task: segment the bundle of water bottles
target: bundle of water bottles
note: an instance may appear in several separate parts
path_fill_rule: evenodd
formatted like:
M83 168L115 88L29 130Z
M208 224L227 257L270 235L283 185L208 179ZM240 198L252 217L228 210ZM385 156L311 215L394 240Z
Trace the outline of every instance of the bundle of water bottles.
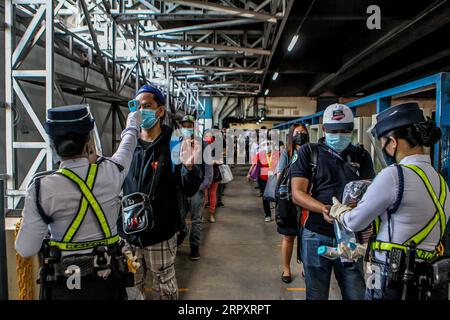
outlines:
M354 232L348 230L341 224L334 220L334 229L337 243L337 247L320 246L317 251L318 254L332 260L340 258L342 263L350 263L355 262L360 258L364 256L366 251L366 246L358 243L357 238ZM343 194L342 203L351 206L356 206L357 204L362 198L367 189L370 184L370 181L364 180L351 182L346 185Z

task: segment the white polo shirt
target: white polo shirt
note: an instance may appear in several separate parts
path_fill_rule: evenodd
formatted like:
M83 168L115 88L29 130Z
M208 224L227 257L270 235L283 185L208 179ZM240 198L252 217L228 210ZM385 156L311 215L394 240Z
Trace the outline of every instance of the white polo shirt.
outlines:
M342 220L346 228L355 231L360 231L367 227L376 217L380 216L381 220L379 232L377 236L377 240L389 242L388 229L387 209L392 208L396 200L399 186L398 172L396 166L389 166L378 174L355 209L344 214ZM408 168L402 167L404 175L404 191L403 198L397 211L391 217L391 239L393 243L402 244L412 236L418 233L431 219L437 211L436 207L424 183L415 172ZM424 171L430 182L438 198L440 194L440 180L438 174L432 166L430 156L426 155L413 155L404 158L400 163L406 165L416 165ZM432 231L424 241L417 246L421 249L433 251L440 240L440 226L439 221ZM450 214L450 197L447 184L447 196L444 208L447 222ZM375 257L383 262L386 253L375 251Z
M51 239L60 242L78 211L82 194L76 185L70 179L58 174L54 174L40 178L40 203L46 214L54 221L49 226L45 223L37 211L34 182L27 190L24 208L22 213L23 219L15 244L17 252L24 257L34 256L39 252L44 238L50 230ZM100 163L92 192L104 211L112 235L117 235L117 221L120 209L120 203L119 198L124 180L130 167L139 134L139 128L129 126L123 131L121 143L116 153L111 157L111 161L104 161ZM102 230L91 207L90 206L79 229L74 236L73 241L78 242L98 240L103 238ZM78 158L73 160L61 161L60 168L70 169L82 179L86 178L90 161L86 158ZM122 165L122 171L116 164Z

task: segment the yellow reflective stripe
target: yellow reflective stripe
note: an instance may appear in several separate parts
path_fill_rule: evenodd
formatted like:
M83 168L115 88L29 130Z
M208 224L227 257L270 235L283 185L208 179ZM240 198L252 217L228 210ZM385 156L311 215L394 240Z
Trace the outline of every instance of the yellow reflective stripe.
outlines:
M421 179L425 185L436 207L437 211L436 213L427 225L423 229L403 243L406 244L410 242L410 241L414 241L417 245L421 243L431 232L435 226L438 221L444 221L444 223L441 227L441 235L443 235L442 230L445 228L445 214L443 210L443 205L441 202L443 198L445 202L446 192L446 187L442 188L442 180L441 183L441 192L439 201L433 189L429 180L424 171L420 168L414 165L403 165L406 167L414 171ZM444 216L444 219L441 217Z
M433 217L423 229L403 243L405 244L405 245L410 242L413 241L417 244L421 243L432 231L436 225L439 220L439 215L435 214Z
M108 246L118 242L120 239L119 235L117 235L110 238L91 241L81 242L69 242L69 243L53 241L49 241L49 245L58 247L60 250L67 251L74 251L90 249L95 248L95 247L100 245L104 246Z
M76 216L69 228L67 229L66 233L63 238L62 242L70 242L73 238L75 234L80 226L87 212L88 208L88 202L85 196L83 194L80 207ZM88 176L86 182L87 187L92 190L96 175L97 171L97 165L92 165L89 167Z
M379 241L374 241L372 244L372 250L385 251L390 251L394 248L397 248L406 251L407 247L403 245L394 243L391 243ZM420 249L416 249L416 257L423 260L430 260L437 256L439 256L438 255L437 251L429 251Z
M85 182L76 174L69 170L64 168L58 171L59 172L71 180L78 185L81 191L84 196L88 201L93 210L96 215L100 225L103 231L105 238L111 238L111 232L108 223L101 207L95 197L87 186Z
M447 194L447 187L445 179L439 173L439 176L441 184L441 192L439 201L441 204L443 209L445 207L445 205ZM441 233L441 239L444 235L446 226L446 218L444 210L442 210L440 213Z
M375 233L378 234L380 226L381 220L379 216L377 217L376 217L374 221L375 223Z

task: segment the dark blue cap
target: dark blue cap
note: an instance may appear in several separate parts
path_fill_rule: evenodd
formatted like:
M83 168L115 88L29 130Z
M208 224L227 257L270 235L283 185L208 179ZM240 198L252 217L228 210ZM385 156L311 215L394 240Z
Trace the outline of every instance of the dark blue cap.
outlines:
M418 104L414 102L408 102L391 107L383 111L377 115L377 123L372 130L372 135L378 139L385 134L395 129L411 125L417 123L425 121L423 113Z
M47 119L44 126L46 133L50 136L55 136L64 135L70 132L83 134L87 134L94 128L94 120L89 110L87 105L71 105L69 106L60 107L49 109L47 113Z
M165 105L165 98L163 94L159 89L154 86L147 84L143 86L136 92L135 98L136 97L140 94L145 92L154 94L160 101L162 105Z

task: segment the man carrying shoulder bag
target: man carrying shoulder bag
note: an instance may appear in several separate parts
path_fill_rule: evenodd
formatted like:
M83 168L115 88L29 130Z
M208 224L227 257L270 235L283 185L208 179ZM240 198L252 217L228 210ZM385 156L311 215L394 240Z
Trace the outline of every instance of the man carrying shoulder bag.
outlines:
M165 101L164 96L157 88L145 84L137 93L134 102L141 110L143 121L141 128L141 136L138 142L130 169L123 186L123 212L119 227L121 236L132 246L133 252L141 266L135 275L135 287L141 292L136 299L144 299L144 284L147 273L152 272L153 279L152 294L154 300L173 300L178 298L178 289L174 267L177 245L177 239L176 234L179 230L181 224L177 200L177 186L186 196L191 197L196 193L200 184L199 174L193 160L195 154L202 150L194 140L194 148L190 152L185 152L191 145L191 141L185 141L181 148L181 159L184 166L174 174L171 158L170 143L172 129L161 124L165 113Z

